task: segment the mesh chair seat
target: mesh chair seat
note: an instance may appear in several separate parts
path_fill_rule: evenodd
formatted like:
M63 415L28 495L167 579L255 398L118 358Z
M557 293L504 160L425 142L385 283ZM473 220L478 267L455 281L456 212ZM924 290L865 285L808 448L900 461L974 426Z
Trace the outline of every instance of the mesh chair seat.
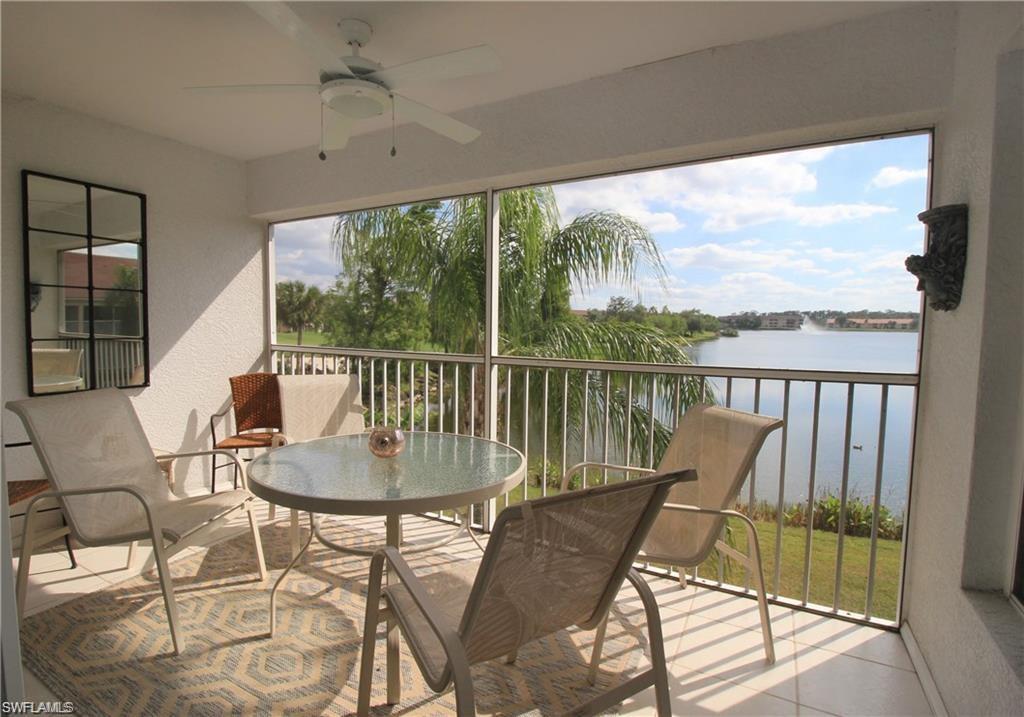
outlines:
M424 668L430 672L432 679L439 680L447 662L447 656L441 643L431 628L427 619L419 609L405 585L397 582L384 588L383 594L394 607L395 612L402 623L403 631L415 654L420 656ZM428 594L435 600L442 612L434 618L445 626L455 631L458 627L472 588L478 566L476 562L460 564L438 572L420 576L422 584Z
M203 495L173 500L168 503L153 506L151 510L160 527L162 535L172 543L178 542L194 531L236 509L250 497L249 492L242 490L221 491L211 495ZM139 514L137 518L120 527L120 533L106 539L114 542L125 542L148 539L150 536L148 523L143 515Z
M219 441L215 445L215 449L225 449L234 450L271 447L275 433L267 432L254 432L252 433L238 434L230 436Z

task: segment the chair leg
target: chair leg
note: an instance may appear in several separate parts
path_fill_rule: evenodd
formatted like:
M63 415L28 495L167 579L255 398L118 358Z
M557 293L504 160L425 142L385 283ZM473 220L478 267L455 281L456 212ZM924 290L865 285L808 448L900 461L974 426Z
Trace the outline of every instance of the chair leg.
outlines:
M594 645L592 651L589 671L588 676L588 682L592 685L596 684L603 646L606 633L609 616L607 613L596 631Z
M254 542L259 575L261 580L266 580L267 574L264 553L260 535L258 522L252 504L251 499L246 505L246 510Z
M238 488L239 469L237 463L233 463L233 489L237 490ZM236 448L235 453L237 457L238 451Z
M126 569L130 569L134 563L137 547L138 541L133 541L129 543L128 554L126 564Z
M364 623L363 642L360 666L357 711L358 717L366 717L369 713L374 661L374 655L377 627L380 621L380 598L384 559L382 555L375 555L371 562L370 569L366 611Z
M685 589L688 584L688 580L685 567L680 566L678 567L679 579L678 577L680 588Z
M273 521L276 516L276 504L272 503L268 503L268 520Z
M505 663L510 665L515 663L517 659L518 655L518 648L511 651L506 657Z
M759 542L754 526L747 524L748 543L751 548L750 557L750 566L754 574L756 591L761 624L764 647L767 663L772 664L776 661L770 617L767 600Z
M23 531L22 544L16 580L16 595L17 609L19 619L23 616L26 604L27 586L30 566L32 555L35 545L36 519L36 513L31 507L26 513Z
M165 604L174 651L176 655L180 654L182 644L179 628L179 616L173 590L173 582L172 582L162 538L154 534L153 539L153 552L158 570L159 578Z
M664 649L664 641L659 609L655 598L648 585L640 575L631 570L628 578L638 593L644 606L648 629L656 702L657 717L671 717L672 712L668 684L667 664Z
M70 542L70 531L64 535L64 541L71 565L71 569L75 569L77 566L77 561ZM62 526L66 528L67 526L66 518L62 511L61 518Z

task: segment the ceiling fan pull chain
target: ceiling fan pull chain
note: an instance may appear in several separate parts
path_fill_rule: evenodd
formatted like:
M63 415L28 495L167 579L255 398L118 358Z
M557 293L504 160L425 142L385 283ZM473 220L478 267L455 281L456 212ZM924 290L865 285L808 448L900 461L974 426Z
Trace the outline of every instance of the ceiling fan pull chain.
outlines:
M397 153L396 146L397 142L396 135L395 103L393 93L388 93L391 100L392 108L392 147L390 151L390 156L395 157Z
M321 102L320 107L320 149L318 156L321 161L326 161L326 154L324 150L325 129L324 124L324 106Z

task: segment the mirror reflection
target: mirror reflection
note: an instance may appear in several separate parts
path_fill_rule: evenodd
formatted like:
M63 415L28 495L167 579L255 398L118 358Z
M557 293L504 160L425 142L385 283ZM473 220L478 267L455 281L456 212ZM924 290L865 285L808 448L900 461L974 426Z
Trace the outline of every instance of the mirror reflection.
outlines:
M23 185L25 192L24 238L27 261L25 280L31 362L29 388L32 394L85 390L89 388L144 385L147 379L147 344L145 332L144 198L140 195L68 180L43 176L25 171Z

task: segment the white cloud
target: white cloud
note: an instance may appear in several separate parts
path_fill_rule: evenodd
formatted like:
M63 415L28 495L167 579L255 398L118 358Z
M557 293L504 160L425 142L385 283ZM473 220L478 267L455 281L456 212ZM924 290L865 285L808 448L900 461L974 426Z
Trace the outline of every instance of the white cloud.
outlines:
M893 251L889 251L878 256L873 260L864 265L863 269L868 271L891 270L905 270L905 261L908 255L908 252Z
M824 147L705 163L663 170L656 170L558 185L554 189L563 220L568 222L585 211L598 210L616 211L638 220L654 233L673 232L683 228L684 224L674 210L681 209L705 215L703 229L714 232L728 232L773 221L788 220L803 226L822 226L859 219L896 210L889 207L865 203L809 205L797 204L795 195L814 193L819 185L811 166L834 152L833 148Z
M752 251L741 242L732 244L707 243L695 246L674 248L664 252L668 265L675 268L702 268L723 271L754 270L776 270L785 269L801 271L812 271L816 269L812 260L798 257L798 253L793 250L782 249L774 251Z
M878 188L889 188L909 181L913 181L927 178L927 169L907 169L895 166L885 166L873 177L869 183L869 187Z
M321 218L276 224L274 230L275 275L277 281L297 280L326 289L333 285L339 267L331 252L330 238L334 217Z

